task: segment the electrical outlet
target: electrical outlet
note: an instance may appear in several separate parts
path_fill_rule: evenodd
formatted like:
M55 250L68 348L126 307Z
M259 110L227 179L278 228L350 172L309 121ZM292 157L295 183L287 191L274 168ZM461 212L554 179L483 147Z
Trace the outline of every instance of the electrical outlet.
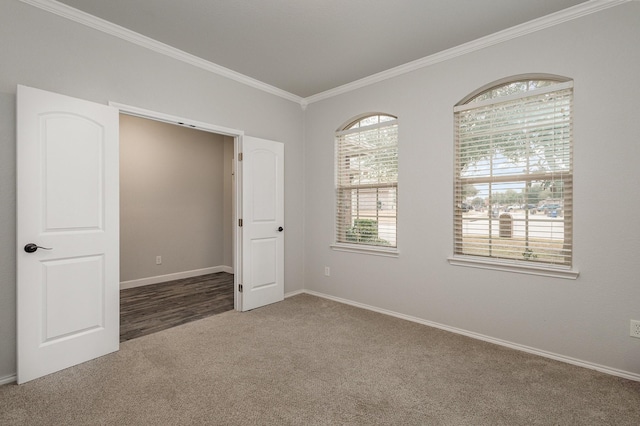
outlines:
M640 321L634 320L630 320L630 336L633 337L640 338Z
M330 267L326 266L324 268L324 275L328 277L329 275L330 277Z
M162 257L160 256L156 256L156 265L161 265L162 263Z

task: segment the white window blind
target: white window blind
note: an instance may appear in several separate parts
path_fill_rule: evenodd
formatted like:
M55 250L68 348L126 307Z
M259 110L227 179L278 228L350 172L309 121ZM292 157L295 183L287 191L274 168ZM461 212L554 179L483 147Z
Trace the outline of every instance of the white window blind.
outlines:
M385 115L373 115L358 120L336 134L336 243L384 247L397 247L396 237L398 186L397 142L398 138L397 118Z
M548 266L572 266L573 219L572 82L559 83L534 81L511 83L483 93L481 99L473 99L455 109L454 254Z

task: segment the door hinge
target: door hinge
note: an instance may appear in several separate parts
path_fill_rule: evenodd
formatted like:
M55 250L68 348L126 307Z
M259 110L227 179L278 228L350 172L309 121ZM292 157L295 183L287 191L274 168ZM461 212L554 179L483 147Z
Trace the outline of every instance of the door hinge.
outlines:
M239 227L242 227L243 225L243 219L239 219Z
M243 161L243 153L239 152L241 153L238 153L238 161Z
M243 291L243 285L241 284L239 284L239 292L242 293Z

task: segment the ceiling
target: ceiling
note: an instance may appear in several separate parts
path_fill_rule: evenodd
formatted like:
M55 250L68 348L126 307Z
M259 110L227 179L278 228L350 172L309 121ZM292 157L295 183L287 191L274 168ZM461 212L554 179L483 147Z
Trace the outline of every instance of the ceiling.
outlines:
M437 53L585 2L583 0L257 0L58 0L60 2L203 59L300 97L305 98Z

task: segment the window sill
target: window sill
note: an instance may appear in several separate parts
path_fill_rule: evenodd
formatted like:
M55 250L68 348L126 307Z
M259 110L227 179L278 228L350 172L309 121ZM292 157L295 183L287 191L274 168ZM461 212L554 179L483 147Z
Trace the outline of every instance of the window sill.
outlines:
M330 245L330 248L337 251L340 251L356 253L374 255L388 257L399 257L399 251L395 248L389 248L369 246L364 246L349 244L333 243L335 244Z
M472 267L484 269L512 272L526 274L567 279L577 279L579 272L563 266L540 266L524 264L521 262L515 261L511 262L505 261L487 260L464 256L454 256L447 259L450 264L456 266Z

